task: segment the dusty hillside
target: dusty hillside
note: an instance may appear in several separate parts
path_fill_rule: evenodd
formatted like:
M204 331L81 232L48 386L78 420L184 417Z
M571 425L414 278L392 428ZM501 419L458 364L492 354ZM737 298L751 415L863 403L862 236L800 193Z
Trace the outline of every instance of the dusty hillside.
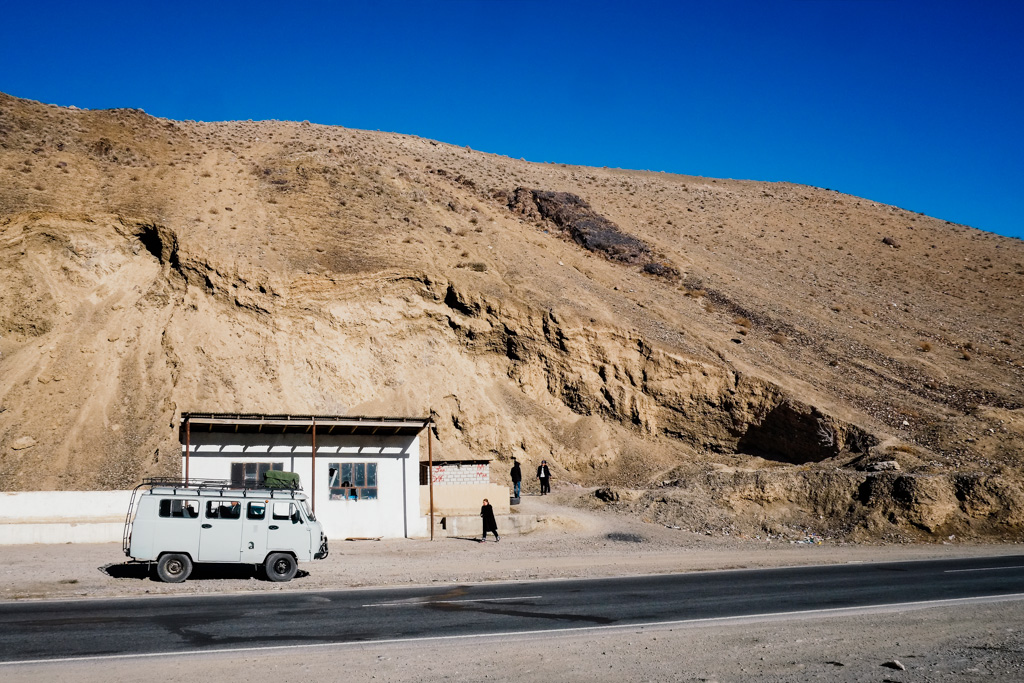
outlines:
M606 505L687 527L777 533L799 528L866 536L1015 536L1024 524L1019 452L1024 439L1024 243L820 188L533 163L407 136L286 122L174 123L131 110L73 111L0 95L0 490L130 486L146 473L176 471L179 451L174 427L181 410L435 415L440 453L488 453L502 460L553 461L557 481L613 487L585 504Z

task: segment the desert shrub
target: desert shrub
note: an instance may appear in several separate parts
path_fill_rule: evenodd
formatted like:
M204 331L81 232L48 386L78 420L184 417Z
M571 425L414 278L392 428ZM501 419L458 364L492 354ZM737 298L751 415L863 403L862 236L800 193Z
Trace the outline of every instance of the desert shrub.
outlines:
M542 217L551 221L567 232L574 241L589 251L602 253L609 259L625 263L637 263L650 256L650 248L641 240L620 230L616 224L594 211L586 201L573 194L517 188L512 199L515 204L534 204Z
M652 262L646 264L643 268L644 273L669 280L673 281L678 280L681 276L680 270L669 264L656 262Z
M770 337L770 341L779 345L784 345L788 339L785 336L779 333L775 333Z
M922 341L918 343L918 348L923 352L930 352L932 349L932 345L926 341Z
M738 316L733 319L733 323L741 327L750 328L752 324L748 317Z

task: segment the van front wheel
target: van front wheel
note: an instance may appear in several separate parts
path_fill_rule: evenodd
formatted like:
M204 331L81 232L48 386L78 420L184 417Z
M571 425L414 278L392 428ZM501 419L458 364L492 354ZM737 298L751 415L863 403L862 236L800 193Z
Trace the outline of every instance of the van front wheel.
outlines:
M157 574L161 581L169 583L177 583L185 581L192 571L192 563L188 556L184 554L171 553L161 556L157 563L156 570Z
M264 564L265 573L268 579L275 582L285 582L294 578L297 572L297 564L295 558L289 554L285 553L272 553L267 558Z

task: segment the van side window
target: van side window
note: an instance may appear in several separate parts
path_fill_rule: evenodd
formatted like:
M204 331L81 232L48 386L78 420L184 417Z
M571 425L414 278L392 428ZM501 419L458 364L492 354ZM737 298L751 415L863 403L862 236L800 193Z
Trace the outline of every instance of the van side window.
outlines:
M239 501L208 501L206 509L206 519L239 519L241 514L241 505Z
M294 504L285 502L275 502L273 505L273 512L272 516L274 520L282 521L283 520L289 520L296 511Z
M161 499L159 506L159 516L166 518L193 518L198 517L199 505L198 501L194 500L168 499Z
M254 520L262 520L265 518L266 508L266 504L262 502L249 502L247 509L247 519Z

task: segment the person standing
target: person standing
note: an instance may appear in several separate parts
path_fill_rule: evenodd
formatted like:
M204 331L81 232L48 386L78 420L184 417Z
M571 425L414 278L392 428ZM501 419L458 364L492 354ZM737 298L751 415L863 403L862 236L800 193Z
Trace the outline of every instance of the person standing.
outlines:
M546 460L543 460L537 470L537 477L540 483L541 495L544 495L550 492L550 472Z
M513 465L511 469L511 480L513 484L514 492L514 497L518 499L520 497L522 476L520 465L517 460L513 457Z
M496 522L492 506L489 503L488 499L483 499L483 503L480 515L482 519L482 526L483 530L480 542L485 542L487 533L490 532L494 534L496 542L500 541L500 536L498 535Z

